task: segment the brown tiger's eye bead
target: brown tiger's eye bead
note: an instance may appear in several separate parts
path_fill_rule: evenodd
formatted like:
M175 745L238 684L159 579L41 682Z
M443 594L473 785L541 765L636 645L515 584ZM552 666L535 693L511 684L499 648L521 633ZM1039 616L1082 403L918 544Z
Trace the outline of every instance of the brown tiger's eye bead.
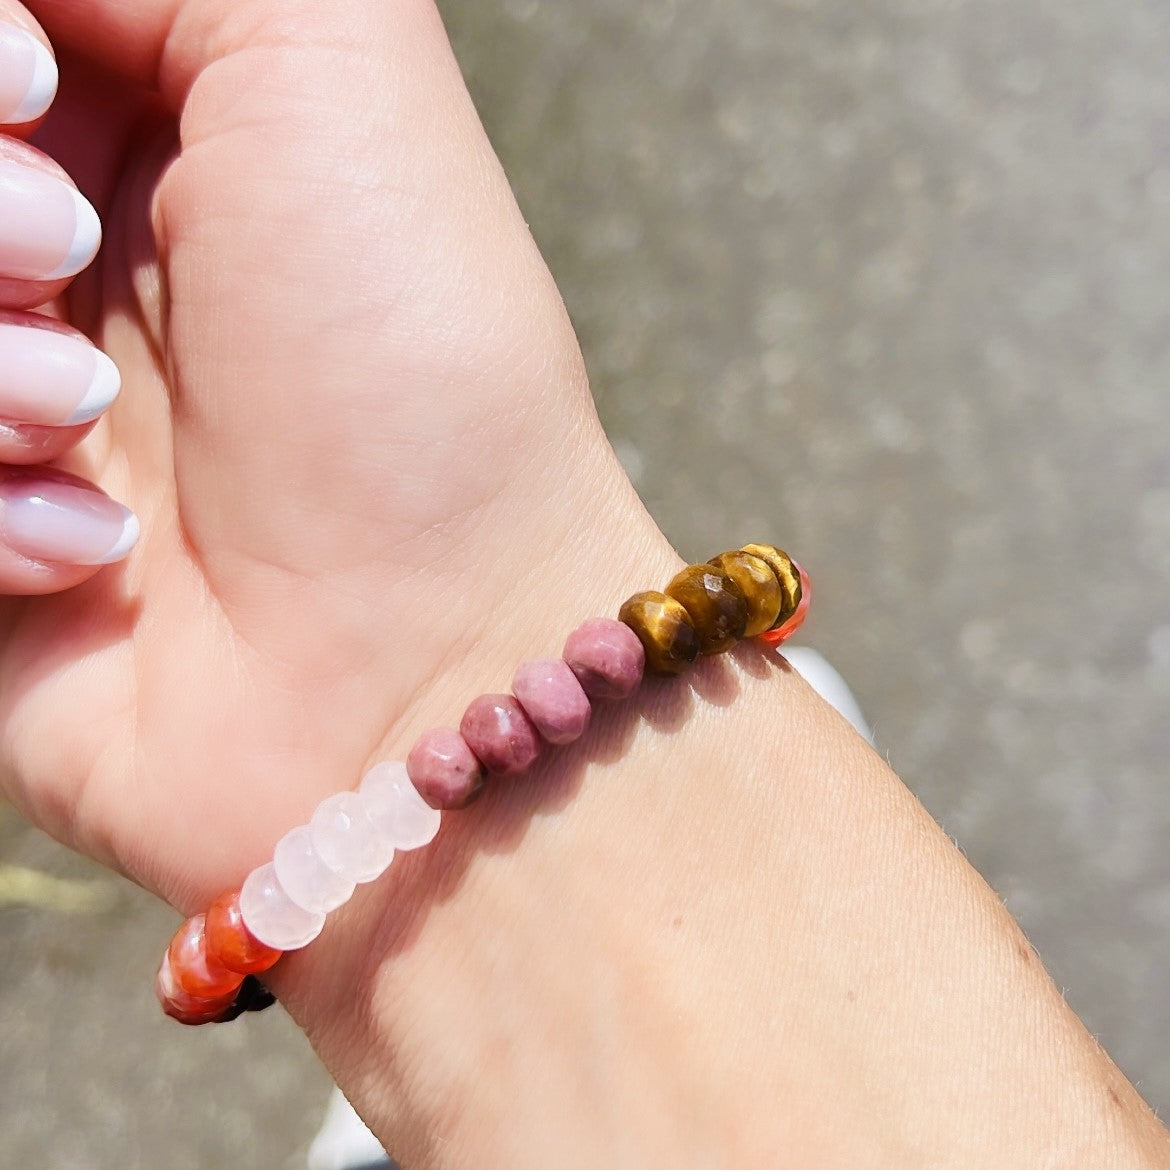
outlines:
M766 562L775 574L781 587L782 601L779 613L771 628L781 625L793 615L801 601L802 589L799 571L792 560L783 550L771 545L750 544L743 547L742 551L755 556Z
M662 676L680 675L699 655L699 639L691 619L681 603L663 593L652 591L636 593L624 603L619 612L619 620L631 628L642 643L646 657L646 669L649 673Z
M753 637L772 627L779 614L783 598L777 577L769 565L758 557L742 551L724 552L707 562L732 579L739 587L744 596L748 611L748 616L743 638Z
M666 587L665 593L681 603L691 618L699 639L700 653L706 655L720 653L729 649L743 636L748 618L748 607L741 589L729 576L708 564L689 565L676 575Z

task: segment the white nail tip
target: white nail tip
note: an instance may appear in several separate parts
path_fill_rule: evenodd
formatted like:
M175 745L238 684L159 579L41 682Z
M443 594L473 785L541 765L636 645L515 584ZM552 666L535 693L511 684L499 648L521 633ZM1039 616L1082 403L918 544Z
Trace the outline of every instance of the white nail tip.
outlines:
M139 539L141 530L138 517L126 508L122 534L111 550L96 563L103 564L110 564L121 560L126 557L136 544Z
M39 117L46 112L56 95L58 84L58 68L52 55L41 42L26 33L33 47L34 57L34 73L28 90L22 102L5 121L13 125L20 125Z
M86 394L70 416L65 420L64 425L78 425L92 421L105 412L116 399L121 389L121 378L117 366L104 352L95 349L96 360L94 373Z
M101 245L102 233L100 220L91 203L74 188L69 185L68 189L74 201L76 215L74 236L67 256L55 270L43 279L52 280L73 276L89 265Z

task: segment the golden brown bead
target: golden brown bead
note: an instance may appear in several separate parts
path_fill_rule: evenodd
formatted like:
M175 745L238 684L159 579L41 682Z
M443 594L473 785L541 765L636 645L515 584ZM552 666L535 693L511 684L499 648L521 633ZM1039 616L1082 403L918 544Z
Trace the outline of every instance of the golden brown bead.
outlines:
M743 593L748 609L748 617L743 637L748 638L753 637L772 627L779 615L783 599L782 592L776 575L768 564L757 556L741 551L724 552L707 562L732 579Z
M679 675L695 660L699 652L699 639L689 615L684 607L675 599L657 591L648 591L635 594L624 603L619 612L619 620L631 628L643 645L646 657L646 671L652 674L667 676Z
M689 565L677 574L666 587L665 593L682 604L689 615L699 639L700 653L706 655L720 653L729 649L743 636L748 618L748 607L742 591L732 578L709 564Z
M748 544L741 551L755 556L766 562L775 574L781 587L782 603L777 617L770 628L775 628L789 619L795 612L801 600L802 590L799 572L790 557L782 550L774 546L759 544Z

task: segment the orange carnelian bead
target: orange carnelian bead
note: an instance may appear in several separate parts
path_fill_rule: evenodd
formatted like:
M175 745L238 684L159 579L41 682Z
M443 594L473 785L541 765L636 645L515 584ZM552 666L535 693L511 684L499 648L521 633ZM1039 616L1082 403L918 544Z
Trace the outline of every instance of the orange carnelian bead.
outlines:
M205 916L201 914L186 921L175 934L168 949L170 968L177 986L188 995L203 999L217 999L226 995L233 996L243 980L242 974L230 970L208 955L205 936Z
M228 970L244 974L260 973L271 968L284 952L261 943L250 933L244 923L239 903L239 890L234 890L224 894L213 903L206 913L206 946L208 955Z
M758 640L772 646L777 646L793 634L803 623L811 602L812 590L811 581L806 572L798 563L792 562L799 576L801 591L800 599L794 612L780 625L759 635Z
M217 998L207 999L191 996L179 987L172 972L168 953L164 957L157 976L155 986L156 995L165 1014L186 1025L196 1025L216 1021L225 1016L233 1004L237 993L233 991Z

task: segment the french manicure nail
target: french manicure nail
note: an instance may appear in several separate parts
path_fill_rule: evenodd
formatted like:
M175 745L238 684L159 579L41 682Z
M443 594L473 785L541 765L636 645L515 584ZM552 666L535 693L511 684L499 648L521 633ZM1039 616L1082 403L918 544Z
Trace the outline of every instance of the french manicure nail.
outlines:
M40 475L14 475L0 484L0 540L16 553L31 560L42 562L87 565L107 564L123 559L137 542L140 530L138 519L130 510L96 490Z
M0 419L21 423L53 426L82 424L97 418L112 404L120 389L121 381L117 368L109 357L80 337L43 327L0 322Z
M54 58L41 42L26 31L10 24L0 24L0 124L19 125L31 121L45 112L55 96L58 82L58 71Z
M100 221L92 205L69 184L44 172L10 160L0 160L0 276L34 280L50 280L74 275L86 267L96 254L101 241Z

